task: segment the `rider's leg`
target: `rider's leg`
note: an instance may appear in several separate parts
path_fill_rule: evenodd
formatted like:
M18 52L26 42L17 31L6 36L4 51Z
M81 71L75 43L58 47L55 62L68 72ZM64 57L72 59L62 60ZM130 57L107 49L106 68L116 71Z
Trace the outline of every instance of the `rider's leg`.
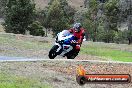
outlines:
M65 55L67 53L65 52L70 52L73 48L73 46L69 46L69 48L65 51L62 52L61 55Z

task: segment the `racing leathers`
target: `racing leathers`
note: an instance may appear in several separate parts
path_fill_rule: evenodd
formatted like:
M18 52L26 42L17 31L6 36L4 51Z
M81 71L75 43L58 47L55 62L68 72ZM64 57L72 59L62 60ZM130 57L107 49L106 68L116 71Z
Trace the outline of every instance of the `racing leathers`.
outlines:
M80 51L80 48L84 38L85 34L85 29L81 27L79 32L76 32L74 29L74 28L69 29L69 32L74 33L72 34L76 37L77 41L76 44L74 48L78 51Z

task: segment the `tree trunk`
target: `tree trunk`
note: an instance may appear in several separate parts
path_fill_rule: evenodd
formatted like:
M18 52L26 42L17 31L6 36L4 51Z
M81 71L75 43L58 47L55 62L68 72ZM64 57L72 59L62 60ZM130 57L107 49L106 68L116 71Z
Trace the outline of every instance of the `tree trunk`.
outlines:
M47 37L47 31L48 29L46 27L45 33L45 37Z
M132 44L132 35L129 39L128 37L129 45Z
M128 38L129 44L132 44L132 16L131 14L128 18L128 32L129 30Z
M129 3L127 0L129 8L128 13L128 29L129 33L128 38L129 44L132 44L132 13L131 8L132 10L132 4L131 0L129 0Z

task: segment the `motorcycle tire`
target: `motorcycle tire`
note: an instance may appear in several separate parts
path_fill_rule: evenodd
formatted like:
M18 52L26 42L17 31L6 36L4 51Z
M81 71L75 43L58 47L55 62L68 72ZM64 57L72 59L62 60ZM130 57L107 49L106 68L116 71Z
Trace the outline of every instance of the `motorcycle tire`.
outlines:
M71 52L67 55L67 59L74 59L78 54L78 52L74 51L72 52Z
M48 55L50 59L54 59L57 55L56 50L57 52L58 46L56 45L54 45L49 52L49 55Z
M76 57L73 55L71 56L67 56L67 59L74 59Z

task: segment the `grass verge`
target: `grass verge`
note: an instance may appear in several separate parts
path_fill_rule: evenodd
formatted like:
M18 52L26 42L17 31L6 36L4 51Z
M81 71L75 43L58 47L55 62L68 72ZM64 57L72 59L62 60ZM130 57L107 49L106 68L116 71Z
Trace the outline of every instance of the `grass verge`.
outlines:
M45 84L43 84L39 82L36 80L34 80L22 77L15 76L11 76L7 74L3 73L0 73L0 88L51 88L49 85Z
M39 37L35 37L21 36L23 37L19 39L18 37L17 39L17 35L7 34L2 34L1 32L0 37L0 55L2 56L6 56L21 57L32 57L36 56L37 57L39 56L39 51L40 53L47 51L51 45L51 43L50 45L48 41L47 43L47 39L46 41L44 37L44 40L41 36L41 40ZM41 56L43 54L40 55Z
M113 46L109 44L105 45L107 44L101 45L101 43L95 43L89 42L88 45L85 45L81 47L81 52L79 53L83 54L87 54L90 55L103 57L107 59L111 59L117 61L132 62L132 52L123 50L119 50L114 47L116 46L112 47ZM115 45L118 46L118 45L119 44ZM111 46L108 46L109 45Z
M0 44L2 45L6 45L18 48L23 49L31 49L35 50L49 47L49 44L37 41L35 41L27 40L29 41L21 39L17 39L16 36L11 35L7 34L8 35L3 34L5 35L0 35Z

